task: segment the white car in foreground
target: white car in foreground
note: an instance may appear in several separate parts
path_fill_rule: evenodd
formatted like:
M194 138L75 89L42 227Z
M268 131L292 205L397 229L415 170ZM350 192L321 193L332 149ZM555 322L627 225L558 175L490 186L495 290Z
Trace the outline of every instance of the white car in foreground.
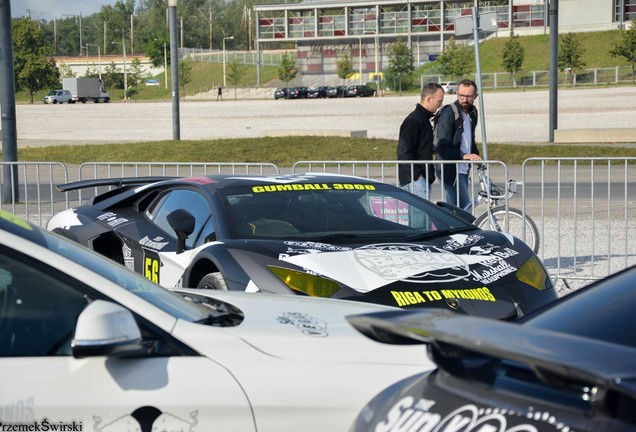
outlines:
M373 396L396 381L432 368L423 346L385 345L366 338L346 321L348 315L393 309L375 304L294 296L202 290L182 290L177 295L97 254L0 210L0 407L0 423L4 427L32 427L24 430L48 430L121 431L220 431L224 432L347 431L358 413Z

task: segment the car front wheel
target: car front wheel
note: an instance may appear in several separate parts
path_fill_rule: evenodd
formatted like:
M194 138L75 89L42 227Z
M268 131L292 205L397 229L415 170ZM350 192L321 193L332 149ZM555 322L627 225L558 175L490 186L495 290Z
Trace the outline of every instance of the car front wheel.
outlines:
M218 290L227 291L227 286L225 281L223 277L220 272L213 272L215 273L210 273L204 276L198 284L197 287L199 289L211 289Z

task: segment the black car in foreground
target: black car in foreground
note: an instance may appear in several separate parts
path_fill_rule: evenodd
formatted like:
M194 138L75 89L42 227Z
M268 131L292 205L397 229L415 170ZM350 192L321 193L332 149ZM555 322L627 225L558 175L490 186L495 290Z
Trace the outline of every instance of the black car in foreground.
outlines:
M353 300L409 308L440 307L462 313L508 320L530 312L557 298L554 286L538 257L526 244L508 234L480 229L461 217L474 217L444 203L436 205L393 185L359 177L319 173L271 176L213 175L185 178L141 178L88 180L60 186L63 191L111 185L122 186L95 196L83 205L57 214L48 222L48 228L119 262L168 288L184 287L294 294Z
M439 366L436 370L409 378L391 386L377 396L363 409L351 432L390 431L412 432L416 431L589 432L636 432L636 312L635 266L566 296L542 310L513 323L449 314L442 310L402 311L349 317L350 322L371 339L391 344L428 343L429 357Z

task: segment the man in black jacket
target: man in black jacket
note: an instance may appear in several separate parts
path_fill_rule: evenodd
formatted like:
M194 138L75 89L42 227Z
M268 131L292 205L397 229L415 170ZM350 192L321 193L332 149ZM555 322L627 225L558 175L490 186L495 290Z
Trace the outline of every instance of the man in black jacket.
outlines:
M463 80L458 84L457 101L444 107L437 116L435 131L435 151L438 160L452 161L469 160L481 160L475 140L475 131L478 115L477 110L474 106L474 101L478 94L476 83L471 80ZM468 211L472 210L468 187L468 175L471 164L463 163L456 164L445 164L436 166L436 173L444 185L446 201Z
M432 160L434 152L433 133L431 119L443 103L444 91L440 85L435 83L429 83L422 89L420 101L415 108L405 119L400 128L397 150L398 160L412 161L423 160ZM398 173L400 187L424 198L429 199L435 177L434 167L430 164L400 164Z

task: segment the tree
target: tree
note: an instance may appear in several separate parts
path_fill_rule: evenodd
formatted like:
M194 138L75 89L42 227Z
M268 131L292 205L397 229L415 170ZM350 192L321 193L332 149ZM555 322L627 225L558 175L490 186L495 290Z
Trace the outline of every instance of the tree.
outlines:
M14 57L14 71L16 91L29 90L30 103L33 104L33 94L50 87L58 87L60 83L60 74L54 60L50 58L52 53L51 48L47 46L41 35L37 22L26 18L21 18L13 21L12 30Z
M567 81L567 77L570 71L573 73L573 83L576 75L576 70L581 68L586 65L582 60L583 50L577 36L573 33L570 32L562 36L559 45L560 45L558 59L558 67L560 71L566 71L566 83Z
M394 79L397 79L399 91L402 91L402 85L404 77L410 77L414 70L413 59L413 55L412 51L402 39L400 37L390 48L388 54L389 60L389 64L386 70L387 75Z
M228 65L227 78L230 83L234 88L234 95L235 101L237 98L236 89L244 75L246 71L245 66L238 62L236 55L232 60Z
M105 68L104 75L103 73L102 79L106 87L121 89L123 89L124 85L123 72L119 72L115 64L112 60Z
M284 53L281 57L281 59L278 70L278 77L281 81L285 81L288 88L289 82L295 78L298 72L296 65L296 61L294 57L290 56L288 53Z
M338 77L343 80L343 85L345 84L345 80L349 79L355 72L352 64L351 59L346 52L341 58L337 60L337 71Z
M60 77L63 78L69 78L76 77L76 73L72 70L70 66L64 62L60 62L58 65L58 69L60 73Z
M636 55L636 20L633 20L627 30L623 32L621 40L613 45L610 54L614 57L623 57L631 64L632 70L632 80L634 83L635 77Z
M169 36L165 34L154 38L147 43L145 48L145 52L154 67L164 66L164 59L169 66L171 63L169 45Z
M461 78L465 75L473 72L474 56L470 49L466 47L456 45L455 38L451 37L446 48L445 48L440 56L436 59L436 63L439 63L442 74L454 77Z
M127 83L129 87L133 87L138 85L147 77L148 73L145 72L140 59L136 57L132 61L130 67L127 71Z
M182 61L178 63L178 69L179 87L182 89L191 82L191 76L192 66L188 62Z
M512 74L513 86L515 88L517 84L516 77L516 73L522 69L525 53L524 48L518 40L519 36L514 34L514 30L511 28L509 38L504 45L502 55L502 62L505 69Z

